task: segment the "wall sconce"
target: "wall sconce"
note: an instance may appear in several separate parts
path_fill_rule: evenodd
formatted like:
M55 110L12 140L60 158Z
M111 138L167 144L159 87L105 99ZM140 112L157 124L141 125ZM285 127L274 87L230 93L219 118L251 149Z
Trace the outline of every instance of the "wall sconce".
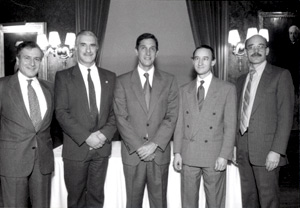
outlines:
M245 54L245 43L243 42L241 42L240 36L238 30L234 29L229 31L228 41L232 46L232 53L237 57L238 61L238 68L240 72L242 69L242 59ZM268 30L266 29L260 29L258 33L258 31L257 28L248 28L246 38L246 40L253 36L254 35L258 34L264 37L268 41L269 41L269 37Z
M74 50L75 46L75 40L76 36L75 33L67 33L66 36L65 40L65 44L61 44L61 41L58 32L54 31L49 33L49 43L45 34L38 34L37 39L37 43L45 53L47 56L50 52L54 57L57 56L62 59L63 59L65 63L67 59L73 57Z

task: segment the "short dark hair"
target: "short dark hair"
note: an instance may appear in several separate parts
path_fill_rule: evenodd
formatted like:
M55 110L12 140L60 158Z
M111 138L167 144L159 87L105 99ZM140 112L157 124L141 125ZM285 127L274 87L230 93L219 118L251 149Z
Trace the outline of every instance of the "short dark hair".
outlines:
M156 49L157 51L159 50L158 47L158 41L157 39L153 34L149 33L144 33L138 37L136 41L136 45L135 49L136 47L137 51L141 41L145 39L153 39L155 41L156 45Z
M20 57L20 54L23 49L26 48L32 49L35 48L39 49L42 55L41 59L42 57L43 59L44 54L43 52L37 43L33 41L25 41L21 43L17 46L17 53L16 51L17 57Z
M214 49L211 47L207 45L202 45L198 47L194 50L192 58L194 58L195 54L198 49L204 48L210 50L212 54L212 60L216 60L215 59Z

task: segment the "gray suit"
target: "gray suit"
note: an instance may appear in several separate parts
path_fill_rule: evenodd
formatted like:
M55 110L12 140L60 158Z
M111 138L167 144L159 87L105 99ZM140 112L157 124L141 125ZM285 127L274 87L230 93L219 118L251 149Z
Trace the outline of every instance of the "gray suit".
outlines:
M124 166L124 172L126 180L127 200L127 206L136 208L141 207L144 189L146 181L145 176L153 178L147 182L151 207L166 207L166 190L168 175L168 167L170 160L170 140L173 134L178 113L178 88L176 80L174 76L162 71L155 69L154 74L151 95L150 108L148 113L141 83L137 69L134 70L122 75L117 78L114 103L114 108L118 129L122 138L122 159ZM147 140L158 144L158 148L155 153L155 157L154 162L142 162L136 152ZM138 166L146 165L147 164L154 164L161 169L152 174L148 169L148 174L140 171L136 179L131 171ZM157 183L164 190L155 190L152 186L155 180L162 180ZM143 185L135 187L139 183ZM149 137L146 138L147 132Z
M241 177L243 207L258 207L257 203L258 199L256 195L256 187L260 193L259 200L262 207L279 207L278 195L279 193L278 180L279 168L269 172L265 170L266 159L269 152L273 151L280 154L280 158L279 167L287 164L286 150L292 125L294 104L294 89L292 79L289 71L269 64L267 64L262 75L257 89L249 122L248 133L242 136L237 132L237 163L238 161ZM242 102L243 88L247 75L243 75L237 80L238 97L240 109ZM239 110L238 122L240 119L240 114L241 110ZM249 174L253 172L253 175Z
M218 156L228 160L232 159L233 148L235 139L237 106L236 101L236 90L234 85L213 77L210 85L201 111L199 112L198 104L196 94L196 89L197 79L181 87L180 92L180 102L179 115L174 136L174 153L180 153L182 158L183 167L182 174L182 207L198 207L198 201L200 180L200 176L196 179L192 179L193 174L186 176L187 172L186 169L193 169L197 173L201 169L204 179L204 184L206 188L206 194L207 202L210 207L222 207L225 199L225 172L217 172L213 169ZM212 177L220 183L210 181Z
M0 102L1 115L0 146L0 174L2 179L6 182L1 184L9 183L14 178L20 178L29 177L29 175L34 176L36 180L48 175L45 183L39 182L44 188L41 189L44 191L38 190L35 194L35 198L33 199L35 206L48 207L50 203L50 196L51 174L54 169L54 161L52 140L50 134L50 126L52 119L54 107L53 102L54 93L53 92L53 85L47 81L39 80L40 85L43 91L47 105L47 111L38 130L36 131L33 125L24 103L22 94L18 78L18 74L14 74L0 79ZM25 193L21 193L24 187L19 186L17 190L10 187L9 190L3 190L5 206L12 203L16 202L17 204L8 206L21 206L19 204L27 203L27 197L29 196L28 187L26 189ZM36 189L30 187L31 191ZM17 198L13 198L17 194ZM46 197L44 196L46 192Z

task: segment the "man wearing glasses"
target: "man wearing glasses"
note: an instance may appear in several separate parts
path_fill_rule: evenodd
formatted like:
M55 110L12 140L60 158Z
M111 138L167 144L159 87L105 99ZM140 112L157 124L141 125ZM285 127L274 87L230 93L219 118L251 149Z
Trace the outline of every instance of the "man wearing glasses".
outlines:
M248 39L245 44L247 57L249 62L249 73L241 76L237 81L237 91L239 103L237 141L237 163L240 171L242 194L242 202L244 208L250 207L275 208L279 208L279 173L280 167L287 164L286 150L292 125L293 117L294 93L294 88L290 72L288 70L277 67L267 63L266 58L269 53L266 39L259 35L255 35Z

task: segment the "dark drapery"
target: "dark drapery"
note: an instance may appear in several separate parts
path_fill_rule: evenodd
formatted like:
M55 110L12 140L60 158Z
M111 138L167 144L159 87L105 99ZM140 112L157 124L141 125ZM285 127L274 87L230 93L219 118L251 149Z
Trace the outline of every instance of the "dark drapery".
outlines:
M188 12L190 20L193 35L196 47L205 44L211 46L215 50L216 58L216 63L213 74L221 79L225 80L227 79L228 57L227 41L228 37L228 18L229 20L228 11L228 1L206 1L186 0Z
M76 13L75 11L76 19L76 33L77 33L82 30L89 30L95 33L95 34L98 38L99 47L97 61L97 65L100 66L101 62L101 55L102 47L105 35L106 28L109 10L110 2L110 0L76 0Z

